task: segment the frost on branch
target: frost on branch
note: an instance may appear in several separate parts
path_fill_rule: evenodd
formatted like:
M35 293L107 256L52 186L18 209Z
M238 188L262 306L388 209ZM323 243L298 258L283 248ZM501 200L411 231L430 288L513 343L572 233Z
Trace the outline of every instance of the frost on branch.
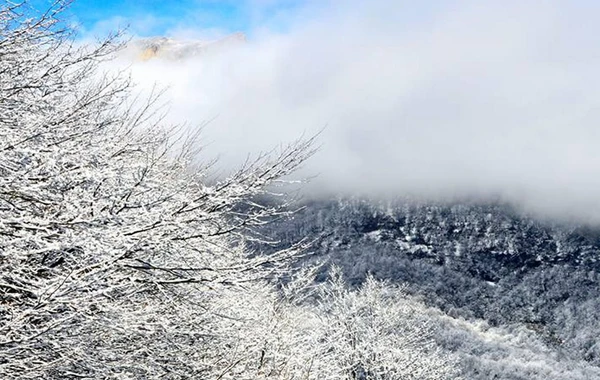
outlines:
M266 192L269 184L294 170L312 151L312 140L298 141L277 153L263 156L244 166L231 177L209 187L203 183L204 171L192 167L194 138L152 122L156 98L124 109L121 105L131 99L128 78L98 74L98 64L120 47L112 38L93 48L72 46L68 32L56 18L64 8L60 4L39 18L30 18L26 5L8 5L0 11L0 252L0 374L18 374L22 379L44 376L106 376L128 373L134 378L156 371L177 374L173 368L184 368L186 375L198 373L215 363L204 363L202 346L212 340L214 315L204 308L223 286L239 286L246 282L267 277L300 247L294 247L267 257L251 256L242 248L247 231L277 214L279 208L255 205L251 200ZM186 354L180 347L187 347L197 364L179 360Z
M444 353L433 343L432 335L435 331L434 321L426 317L426 309L408 296L400 288L375 281L372 277L368 277L365 283L357 290L349 290L342 280L340 271L334 268L331 280L320 289L317 313L321 322L318 332L321 352L316 356L321 366L326 367L331 379L378 379L429 380L460 379L459 373L455 369L455 359Z
M227 296L222 299L220 310L229 310L228 315L233 317L220 324L228 339L220 341L226 349L222 349L223 370L217 377L230 380L237 379L393 380L440 380L461 379L456 358L444 352L433 343L432 334L436 333L435 319L428 316L428 310L405 294L401 288L378 282L371 278L359 289L349 290L335 269L330 280L316 287L313 292L306 288L286 289L279 295L263 285L255 284L244 294L227 289ZM305 283L312 278L309 272L300 274L293 283ZM242 308L234 306L246 303L250 293L253 301Z

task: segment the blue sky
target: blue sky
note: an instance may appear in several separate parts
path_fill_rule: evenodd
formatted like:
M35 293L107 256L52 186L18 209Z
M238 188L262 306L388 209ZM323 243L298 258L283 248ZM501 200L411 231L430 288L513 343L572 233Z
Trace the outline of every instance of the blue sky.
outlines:
M249 32L258 26L270 25L280 28L285 27L277 19L282 13L292 11L302 5L303 1L299 0L179 0L175 1L163 0L75 0L68 13L69 18L77 24L84 33L103 34L115 28L127 26L132 34L143 36L165 35L176 29L203 30L210 30L228 33L241 31ZM37 8L42 9L48 4L48 0L31 0L31 4Z

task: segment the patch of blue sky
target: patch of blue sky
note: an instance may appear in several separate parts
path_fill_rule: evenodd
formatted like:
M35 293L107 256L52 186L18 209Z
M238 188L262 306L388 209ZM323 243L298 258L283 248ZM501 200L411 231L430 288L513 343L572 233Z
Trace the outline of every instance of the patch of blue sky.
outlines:
M225 34L239 31L251 34L252 30L266 25L279 30L285 29L285 24L280 17L282 13L291 12L301 7L304 2L299 0L184 0L171 1L167 0L75 0L69 9L66 16L85 34L104 34L118 28L127 28L133 35L144 36L166 35L178 30L215 31ZM30 0L31 5L41 10L47 7L50 2L46 0Z

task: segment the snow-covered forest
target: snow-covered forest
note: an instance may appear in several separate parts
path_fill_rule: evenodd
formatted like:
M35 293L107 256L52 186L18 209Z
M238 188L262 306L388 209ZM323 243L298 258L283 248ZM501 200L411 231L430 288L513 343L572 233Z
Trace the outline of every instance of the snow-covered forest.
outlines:
M600 232L595 226L545 220L529 216L510 205L500 202L425 202L402 197L393 201L375 201L358 197L344 198L306 201L302 210L292 219L276 225L263 226L265 232L285 243L301 237L315 237L318 255L303 258L297 262L304 264L316 260L338 267L342 276L351 288L360 287L369 277L395 284L403 284L405 292L423 302L441 328L434 338L437 344L458 356L463 376L469 379L600 379L600 327L597 316L600 296L599 285ZM327 281L327 272L322 268L316 281Z
M600 379L600 325L596 316L600 306L600 232L593 227L539 220L502 203L464 201L451 203L418 201L402 198L386 201L355 197L296 200L286 193L288 177L316 153L320 136L299 139L265 153L251 155L226 177L214 175L214 162L198 160L203 136L193 127L169 123L160 89L148 94L138 89L126 71L109 70L109 63L126 45L119 32L93 44L79 44L64 12L69 3L60 1L45 12L37 12L27 3L4 2L0 7L0 379L321 379L376 380L527 379L566 380Z

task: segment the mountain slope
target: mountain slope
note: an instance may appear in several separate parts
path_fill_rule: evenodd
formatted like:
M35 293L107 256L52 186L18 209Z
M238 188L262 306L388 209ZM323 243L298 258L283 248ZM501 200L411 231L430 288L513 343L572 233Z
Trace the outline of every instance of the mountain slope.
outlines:
M317 238L313 260L323 260L341 267L348 281L354 284L362 283L369 272L378 278L407 284L410 291L449 316L473 322L484 320L490 326L530 333L558 363L574 363L587 368L600 368L600 324L597 318L600 305L600 230L593 227L543 221L519 213L507 205L492 203L421 203L404 200L392 202L376 202L356 198L306 202L304 209L292 219L264 231L283 243L302 237ZM507 368L505 373L493 378L512 379L530 378L517 370ZM469 357L471 348L467 343L454 347Z

